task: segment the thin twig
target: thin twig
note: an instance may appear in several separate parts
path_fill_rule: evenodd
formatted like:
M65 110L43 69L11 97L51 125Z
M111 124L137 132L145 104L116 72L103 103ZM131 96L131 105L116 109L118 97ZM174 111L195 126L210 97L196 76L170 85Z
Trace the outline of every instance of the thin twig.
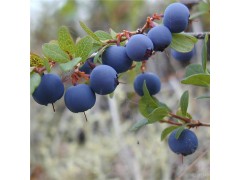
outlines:
M166 123L178 126L181 126L186 125L186 127L192 128L201 126L210 127L210 124L208 123L200 122L199 120L195 120L184 117L174 114L170 112L169 114L170 116L178 119L183 121L183 123L177 122L174 121L169 119L170 120L161 120L158 122L162 123Z

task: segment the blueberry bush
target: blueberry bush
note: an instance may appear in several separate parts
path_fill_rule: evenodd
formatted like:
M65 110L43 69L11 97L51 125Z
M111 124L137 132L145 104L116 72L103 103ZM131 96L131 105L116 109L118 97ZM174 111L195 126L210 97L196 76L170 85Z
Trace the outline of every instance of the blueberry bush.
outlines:
M93 107L96 102L96 95L107 95L111 98L114 94L115 89L122 84L121 77L125 72L140 69L140 73L135 78L132 84L136 93L140 96L138 107L139 111L144 118L131 126L130 131L138 131L144 126L156 123L164 123L170 125L161 132L161 140L164 140L169 134L168 143L169 147L174 153L186 156L194 153L198 147L198 138L190 128L209 127L210 124L194 119L188 111L189 101L189 92L185 91L179 100L179 107L174 110L169 108L167 104L153 96L160 92L163 85L158 75L147 71L147 61L151 61L151 57L158 53L166 53L167 48L172 49L170 54L176 61L190 61L194 55L195 49L195 45L199 40L203 41L202 54L202 64L189 64L185 69L185 73L184 77L181 81L182 84L200 87L210 88L210 71L207 65L207 45L210 33L185 33L184 31L194 18L190 13L187 7L181 3L173 3L168 5L164 12L159 14L156 13L146 19L145 24L140 28L134 31L124 30L118 33L111 29L107 32L100 30L93 32L84 22L80 21L80 25L87 35L78 39L75 43L67 26L63 26L58 29L57 40L53 40L42 45L42 49L43 57L35 53L30 53L30 88L33 99L40 105L45 105L57 103L60 98L64 97L65 106L73 113L85 112ZM56 74L52 72L52 68L58 68L61 73ZM64 91L64 85L70 82L71 86ZM197 99L211 98L204 94Z

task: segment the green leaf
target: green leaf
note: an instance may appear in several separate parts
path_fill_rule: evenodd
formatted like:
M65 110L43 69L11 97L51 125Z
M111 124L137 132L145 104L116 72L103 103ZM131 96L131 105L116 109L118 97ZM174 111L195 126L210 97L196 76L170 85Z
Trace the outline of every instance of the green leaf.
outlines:
M202 66L203 65L197 64L191 64L186 67L185 77L188 77L195 74L204 74L204 72Z
M149 122L150 123L154 123L154 122L162 120L164 117L168 115L168 110L164 107L157 107L159 108L154 109L148 116L147 118Z
M172 41L170 45L171 48L174 49L179 52L188 52L192 50L194 46L194 44L198 41L196 40L198 39L193 36L188 35L183 33L172 33Z
M189 99L189 95L188 91L185 91L182 95L180 101L181 113L182 111L183 116L186 116L187 112L188 105Z
M192 119L192 118L191 114L187 113L186 116L187 118Z
M209 13L206 11L199 11L201 12L197 12L191 15L189 19L190 20L192 20L203 15Z
M48 58L50 58L52 61L61 63L65 63L69 61L69 57L68 54L63 51L57 44L49 43L45 43L42 47L43 54Z
M80 20L80 25L85 32L91 37L97 41L101 42L97 35L93 33L91 29L86 26L88 25L86 25L81 21Z
M43 58L43 63L48 73L49 72L51 71L49 62L47 58Z
M114 30L110 28L110 30L109 28L110 34L113 39L117 39L117 34Z
M179 108L176 114L176 115L180 116L184 116L183 117L185 116L183 115L182 112L181 108ZM185 117L186 117L190 119L192 119L192 116L188 113L186 113ZM179 123L180 122L182 121L178 119Z
M197 99L210 99L210 95L203 95L196 98Z
M75 52L76 57L80 57L82 58L82 62L85 62L89 55L92 49L93 44L92 43L92 38L90 36L86 36L80 40L76 45L76 54Z
M112 39L112 36L106 32L104 31L102 31L100 30L93 33L101 40L107 40Z
M43 59L38 55L34 53L30 53L30 67L39 67L43 66Z
M152 96L152 98L158 106L158 107L162 107L168 110L169 113L171 110L166 104L161 102L156 98Z
M74 58L73 60L66 63L60 64L60 66L61 70L65 72L68 71L72 70L74 67L75 66L81 61L81 59L79 56L78 58Z
M142 127L148 124L148 120L147 119L143 119L139 121L134 124L130 129L130 131L136 131L140 129Z
M179 127L177 130L176 135L175 133L175 138L178 139L185 128L186 125L182 125L184 126Z
M91 50L89 54L89 55L93 55L92 54L97 52L102 46L98 44L93 43L92 49Z
M198 7L199 11L211 12L210 11L210 1L208 0L204 1L199 2Z
M154 97L150 95L146 85L146 81L144 81L143 86L143 90L144 94L141 98L139 102L139 110L142 115L148 119L150 123L152 123L156 121L160 120L166 116L168 115L168 113L170 110L167 106L166 104L162 103L159 101Z
M149 114L151 114L157 107L158 109L158 105L157 103L152 97L149 93L146 85L146 81L144 81L143 86L143 90L144 94L141 98L139 102L139 110L140 112L144 117L148 118Z
M202 66L205 73L207 69L207 47L208 35L205 35L205 36L202 52Z
M192 75L183 79L181 82L183 84L188 84L193 85L206 87L210 87L210 75L206 74L195 74L193 75Z
M106 48L110 46L110 44L106 44L108 45L103 46L98 52L95 56L93 61L94 61L95 64L98 60L99 62L100 57Z
M41 81L41 76L37 73L33 72L32 74L31 72L30 79L30 93L33 94L33 93L40 83Z
M178 126L171 126L166 128L162 131L161 136L161 141L163 141L168 135L169 134L176 129L180 127Z
M74 55L75 51L75 44L67 27L65 26L63 26L59 28L58 33L58 43L60 48L65 51L71 54L72 55Z
M49 42L50 44L54 44L59 45L59 44L57 40L50 40Z

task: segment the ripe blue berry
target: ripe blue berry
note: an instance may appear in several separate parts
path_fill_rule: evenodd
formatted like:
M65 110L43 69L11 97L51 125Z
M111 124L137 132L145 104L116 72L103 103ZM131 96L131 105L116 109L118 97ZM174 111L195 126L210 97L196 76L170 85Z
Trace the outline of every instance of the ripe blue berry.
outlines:
M81 71L86 73L84 74L90 74L92 70L91 65L90 67L90 63L93 63L94 57L87 59L83 65L78 69Z
M98 94L103 95L109 94L113 92L119 83L118 82L118 76L116 71L111 67L107 65L98 65L100 66L96 66L92 71L90 75L90 86L93 91Z
M138 35L134 35L131 37L126 45L126 51L129 58L135 61L139 61L148 60L148 59L152 54L153 48L153 44L151 40L146 36L142 34L136 34Z
M179 52L173 49L171 49L171 55L178 61L190 61L191 59L194 55L194 47L190 52L182 53L184 52Z
M168 140L168 144L170 148L173 152L177 154L181 154L184 156L189 155L195 152L198 146L198 141L197 137L194 132L191 131L187 129L184 129L181 134L179 138L177 140L175 137L177 130L174 130L170 135Z
M146 85L148 90L150 94L150 95L154 95L158 93L159 92L161 87L161 83L159 77L155 74L147 72L140 74L135 78L134 83L134 87L135 91L138 95L142 96L144 95L143 90L143 85L144 81L146 81Z
M64 86L59 76L55 74L46 74L42 75L40 84L39 85L34 92L32 96L36 102L42 105L46 105L50 103L54 103L62 97L64 92Z
M184 4L180 3L172 3L166 8L164 13L163 24L173 33L179 33L183 31L187 28L188 23L190 14L189 10Z
M89 86L85 84L80 84L78 85L69 87L66 91L65 96L64 94L64 99L66 107L72 112L74 113L83 112L93 107L96 101L96 96L95 94Z
M127 56L126 52L126 48L122 46L109 46L104 52L102 56L102 60L103 64L108 65L115 69L117 73L121 73L127 71L131 66L133 61Z
M163 25L159 25L154 27L149 31L147 35L151 40L153 43L155 52L156 51L162 51L167 47L169 46L172 40L172 35L168 28Z

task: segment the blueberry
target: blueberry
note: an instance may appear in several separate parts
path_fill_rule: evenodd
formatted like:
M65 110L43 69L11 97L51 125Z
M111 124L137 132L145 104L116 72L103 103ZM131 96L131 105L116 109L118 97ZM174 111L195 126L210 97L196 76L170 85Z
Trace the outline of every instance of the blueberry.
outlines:
M111 67L107 65L98 65L100 66L96 66L92 71L90 75L90 86L93 91L98 94L103 95L109 94L113 92L119 83L118 82L118 76L116 71Z
M127 71L131 66L133 61L128 57L126 52L126 48L122 46L111 46L107 48L102 55L102 60L103 64L108 65L115 69L117 73L121 73Z
M184 52L186 53L175 51L177 50L171 49L171 55L178 61L190 61L194 55L195 51L194 48L189 52Z
M164 13L163 24L173 33L179 33L183 31L187 28L190 14L189 10L184 4L180 3L172 3L166 8Z
M161 87L161 83L159 77L155 74L147 72L140 74L135 78L134 83L134 87L135 91L138 95L142 96L144 95L143 90L143 85L144 81L146 81L146 85L150 95L154 95L158 93L159 92Z
M66 107L72 112L75 113L87 111L89 109L93 107L96 101L96 97L95 94L89 86L85 84L80 84L78 85L69 87L66 91L65 96L64 94L64 99Z
M34 92L32 96L36 102L42 105L46 105L50 103L54 103L62 97L64 93L64 86L59 76L55 74L46 74L42 75L40 84L39 85Z
M177 140L175 137L177 130L174 130L170 135L168 140L168 144L170 148L173 152L177 154L181 154L184 156L189 155L195 152L198 146L198 141L197 137L194 132L190 131L192 130L184 129L181 134L179 138Z
M168 28L163 25L159 25L154 27L148 32L147 36L152 40L154 47L154 51L162 51L167 47L169 46L172 40L172 35Z
M90 74L92 70L91 65L90 67L90 63L93 63L94 57L87 59L83 65L78 69L81 71L86 73L84 74Z
M152 54L153 48L153 44L151 40L146 36L142 34L136 34L138 35L133 35L129 40L126 45L126 51L129 58L135 61L139 61L148 60L148 59Z

